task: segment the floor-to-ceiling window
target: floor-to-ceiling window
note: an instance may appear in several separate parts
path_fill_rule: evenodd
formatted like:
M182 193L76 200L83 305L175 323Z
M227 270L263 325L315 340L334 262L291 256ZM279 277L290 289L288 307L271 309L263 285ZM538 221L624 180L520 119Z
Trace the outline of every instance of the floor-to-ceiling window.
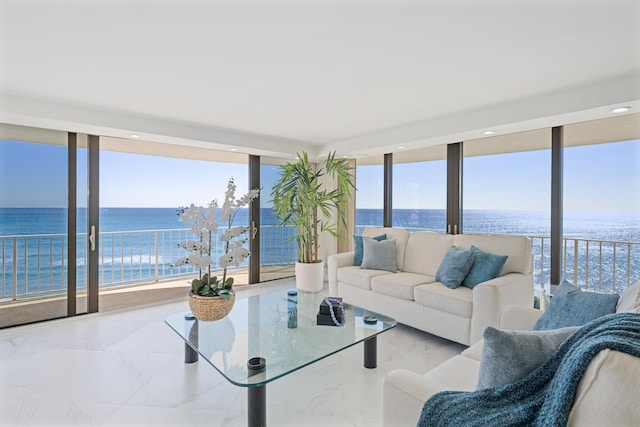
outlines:
M550 131L546 129L537 131L469 141L464 141L463 192L463 223L465 232L479 232L536 235L548 235L550 219L550 168L551 163L550 140Z
M262 157L260 169L261 192L260 205L260 281L271 280L294 275L294 265L297 258L297 245L291 240L296 230L291 226L280 226L280 222L274 214L271 194L274 185L279 178L281 169L279 165L285 163L286 159L281 159Z
M630 282L640 278L640 209L640 136L640 113L565 126L563 217L564 244L563 257L563 277L586 289L621 292Z
M67 284L69 260L68 249L75 244L70 242L67 226L70 213L68 208L69 176L68 136L66 132L49 131L19 126L1 125L0 130L0 303L6 304L4 308L19 300L22 304L20 310L2 310L0 327L66 316L68 308ZM83 311L82 304L71 294L73 310L77 312ZM83 265L72 259L72 264L82 278ZM38 303L39 298L49 297L46 307ZM78 220L79 241L83 239L80 235L83 222ZM82 284L78 282L78 291L82 291Z
M205 206L213 199L223 202L228 180L233 176L239 197L248 190L247 155L132 140L116 139L2 125L0 148L0 282L2 318L16 324L88 312L87 295L94 295L98 302L94 311L141 304L184 294L187 278L199 274L193 267L173 265L183 254L177 243L193 238L187 224L179 221L178 208L192 204ZM99 198L94 203L99 209L99 223L94 241L88 229L88 181L99 177ZM98 167L91 171L87 143L89 139L99 140ZM238 285L247 283L247 265L231 271ZM221 270L219 259L223 249L218 235L213 258L215 271ZM241 208L233 225L248 225L248 212ZM122 292L127 285L147 285L149 292ZM97 270L96 292L91 292L89 268ZM75 217L77 239L72 240L68 230ZM180 285L170 290L167 282L175 278ZM74 289L67 299L67 280ZM96 248L97 258L91 261L92 246ZM64 299L76 300L71 308ZM221 224L218 234L223 232L225 224Z
M357 189L356 196L356 226L355 233L360 234L363 226L382 226L384 222L383 219L384 197L384 168L382 156L373 156L369 157L361 157L356 160L356 185Z
M464 142L463 182L462 186L463 202L463 228L465 233L493 233L533 236L534 254L534 271L536 283L544 283L548 280L549 262L550 213L551 181L551 133L549 128L534 131L484 138Z
M418 150L394 152L393 177L393 200L392 226L407 228L412 231L425 230L444 232L446 227L446 146L442 145Z
M234 153L175 146L167 144L154 144L137 140L123 140L102 137L101 141L100 164L100 267L99 280L102 293L109 294L109 289L119 286L134 283L153 283L200 274L192 265L175 265L176 260L186 254L177 244L194 238L188 224L180 221L179 208L193 205L205 207L214 199L222 206L229 179L233 179L237 189L235 194L238 198L248 190L247 156ZM220 222L217 235L213 235L212 258L213 274L219 274L222 269L219 260L224 248L220 238L227 225ZM235 285L248 284L247 265L234 271ZM249 225L247 208L238 211L233 226ZM115 297L102 295L101 308L108 308ZM121 303L116 300L113 304L117 305Z

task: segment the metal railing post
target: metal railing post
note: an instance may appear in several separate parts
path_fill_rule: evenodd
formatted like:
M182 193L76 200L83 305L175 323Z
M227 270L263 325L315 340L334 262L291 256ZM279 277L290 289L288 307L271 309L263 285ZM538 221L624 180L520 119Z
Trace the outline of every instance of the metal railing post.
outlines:
M587 239L586 244L585 267L585 290L589 290L589 242Z
M614 241L613 246L613 272L612 277L613 275L612 287L613 293L616 293L616 285L617 265L617 255L616 248L617 250L617 245Z
M631 244L627 242L627 287L631 282Z
M577 287L579 274L578 273L578 239L574 239L574 258L573 273L574 283Z
M12 300L15 301L17 300L17 237L13 237L13 242L12 255L13 259L12 266L13 277L13 281Z
M541 237L541 254L540 273L541 285L545 284L544 271L544 247L545 237Z
M155 231L155 282L158 282L159 273L158 254L158 231Z

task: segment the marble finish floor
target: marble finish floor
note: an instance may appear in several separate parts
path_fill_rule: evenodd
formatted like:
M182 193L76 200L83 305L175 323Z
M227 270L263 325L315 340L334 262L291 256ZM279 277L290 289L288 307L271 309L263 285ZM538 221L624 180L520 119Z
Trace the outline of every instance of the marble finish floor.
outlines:
M168 315L189 309L186 297L175 302L75 317L0 330L0 425L49 426L67 425L86 426L179 426L196 425L219 426L246 426L247 391L231 384L206 362L184 364L184 343L163 321ZM362 367L363 347L355 346L271 383L267 387L267 417L270 426L381 426L381 390L383 377L391 369L406 368L422 373L464 350L464 346L400 325L378 337L378 368L369 370ZM244 288L237 293L239 298L276 289L288 289L296 287L291 278Z

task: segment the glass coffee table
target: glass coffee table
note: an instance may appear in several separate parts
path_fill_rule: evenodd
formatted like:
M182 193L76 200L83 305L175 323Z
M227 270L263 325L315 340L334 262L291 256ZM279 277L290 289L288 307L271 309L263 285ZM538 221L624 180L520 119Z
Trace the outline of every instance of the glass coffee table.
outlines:
M214 322L202 322L183 312L167 317L166 322L185 342L185 363L194 363L201 357L209 363L234 385L248 388L248 426L266 426L266 385L270 382L359 343L364 342L364 368L376 368L377 335L396 326L396 321L392 318L357 307L345 304L344 326L320 326L316 324L318 311L324 297L313 293L300 292L291 297L286 290L243 298L237 298L233 308L227 317Z

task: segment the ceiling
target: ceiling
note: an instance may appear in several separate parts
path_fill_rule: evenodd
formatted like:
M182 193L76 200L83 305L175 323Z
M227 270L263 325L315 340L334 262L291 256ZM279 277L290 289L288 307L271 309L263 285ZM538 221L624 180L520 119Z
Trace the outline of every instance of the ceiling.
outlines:
M359 157L397 151L398 146L415 149L482 137L482 131L493 130L495 136L608 117L613 107L630 106L629 114L640 112L640 2L636 0L341 0L218 1L174 0L0 0L0 122L124 138L136 133L143 140L269 156L288 156L303 149L320 156L336 149L340 155Z

